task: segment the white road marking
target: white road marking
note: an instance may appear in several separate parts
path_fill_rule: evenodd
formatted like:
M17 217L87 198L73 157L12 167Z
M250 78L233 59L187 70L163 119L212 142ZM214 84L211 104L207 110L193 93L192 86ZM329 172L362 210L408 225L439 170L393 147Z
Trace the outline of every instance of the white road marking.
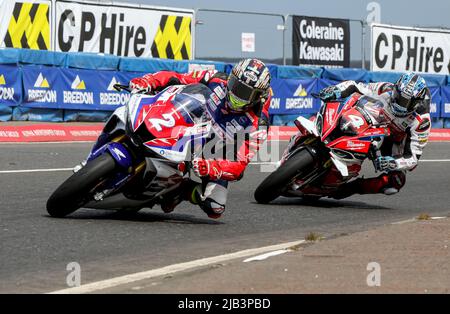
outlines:
M413 218L401 221L391 223L392 225L396 225L408 223L420 221L425 221L428 219L421 220L416 217L414 218ZM437 216L433 217L429 217L428 220L437 220L450 218L448 217L440 216Z
M257 261L261 261L271 257L276 256L287 253L293 251L289 249L284 249L286 250L279 250L270 252L260 255L245 259L243 262L245 263L250 262Z
M0 174L23 173L27 173L46 172L54 172L67 171L71 171L74 169L72 168L54 168L52 169L37 169L19 170L4 170L0 171Z
M414 222L418 221L417 220L416 218L411 218L413 219L409 219L401 221L390 223L393 225L398 225Z
M420 163L421 162L450 162L450 159L427 159L429 160L425 159L423 160L419 160L419 165Z
M257 248L244 250L228 254L205 258L183 263L175 264L160 268L136 273L82 285L78 287L69 288L51 292L49 294L75 294L88 293L115 287L139 281L176 273L196 268L202 267L219 263L235 259L243 258L255 255L278 250L285 250L291 247L304 243L304 239L303 240L295 241Z

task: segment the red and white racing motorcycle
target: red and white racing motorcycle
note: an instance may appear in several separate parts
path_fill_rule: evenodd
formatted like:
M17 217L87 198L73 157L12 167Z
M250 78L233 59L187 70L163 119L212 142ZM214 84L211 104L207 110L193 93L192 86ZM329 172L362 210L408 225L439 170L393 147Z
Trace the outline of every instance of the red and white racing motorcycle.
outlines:
M136 211L145 207L151 207L176 193L181 193L184 185L190 178L191 160L201 149L211 134L211 124L204 116L206 104L210 99L212 92L209 88L201 84L172 86L155 95L132 94L127 105L118 108L109 119L86 161L74 169L74 174L58 187L47 202L47 210L50 215L56 217L66 216L81 207L105 209L131 210ZM128 86L116 85L116 89L129 91Z
M332 197L341 185L358 176L363 161L368 158L373 160L381 154L379 150L384 138L390 136L390 131L386 124L383 114L384 103L382 99L377 99L356 93L341 101L334 101L322 104L314 122L301 116L296 119L295 123L299 131L291 140L279 163L279 167L264 180L255 191L254 196L258 203L267 203L280 196L300 196L305 199L314 200L323 197Z

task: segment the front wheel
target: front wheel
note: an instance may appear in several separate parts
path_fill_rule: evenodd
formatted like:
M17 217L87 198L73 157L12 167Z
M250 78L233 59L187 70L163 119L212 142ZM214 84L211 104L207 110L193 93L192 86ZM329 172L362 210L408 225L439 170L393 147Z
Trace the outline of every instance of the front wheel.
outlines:
M89 201L88 194L92 189L115 170L116 165L112 156L105 152L104 154L89 162L81 169L70 177L56 189L47 202L47 212L53 217L63 217L77 210Z
M254 194L255 200L259 203L266 204L280 196L287 185L296 177L300 174L310 171L314 163L313 155L306 149L302 149L288 159L277 169L266 178L257 188Z

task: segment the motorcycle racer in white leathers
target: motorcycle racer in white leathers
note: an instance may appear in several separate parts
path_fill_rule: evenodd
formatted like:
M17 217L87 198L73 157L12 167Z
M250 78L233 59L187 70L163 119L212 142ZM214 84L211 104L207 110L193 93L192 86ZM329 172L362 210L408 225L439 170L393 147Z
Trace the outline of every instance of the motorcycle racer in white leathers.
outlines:
M354 194L367 194L382 193L389 195L397 193L404 185L406 181L406 171L411 171L415 169L427 143L431 127L430 107L431 99L430 92L424 79L420 75L413 73L406 73L400 77L395 84L387 82L371 83L357 83L353 81L347 81L325 88L319 93L319 97L325 102L348 97L355 92L368 96L381 98L382 102L386 104L378 114L376 119L387 124L391 131L391 136L384 140L380 150L382 156L376 158L375 163L377 170L384 172L376 178L359 178L341 186L333 197L337 199L341 199Z

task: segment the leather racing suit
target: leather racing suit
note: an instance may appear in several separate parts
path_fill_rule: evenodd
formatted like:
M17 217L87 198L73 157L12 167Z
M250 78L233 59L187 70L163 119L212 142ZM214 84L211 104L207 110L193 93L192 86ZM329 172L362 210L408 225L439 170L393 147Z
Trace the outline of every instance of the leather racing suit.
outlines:
M266 99L245 112L237 112L230 110L227 106L227 74L213 70L203 70L184 74L168 71L162 71L145 75L144 78L151 82L151 90L157 92L171 85L183 85L201 83L209 87L213 92L213 101L208 101L206 110L207 116L211 120L214 132L226 143L235 140L237 133L245 133L245 140L238 143L239 147L234 147L234 159L224 158L209 160L210 165L214 170L210 176L202 179L203 182L199 205L211 218L219 218L224 211L227 199L228 187L228 182L241 179L248 163L255 155L267 137L269 122L269 109L271 97L270 93Z
M382 113L379 118L387 122L391 131L391 136L383 141L380 151L383 156L392 156L395 160L395 165L392 170L377 177L373 178L359 178L342 185L333 197L339 199L347 197L354 194L368 194L383 193L388 195L397 193L404 185L406 181L406 171L411 171L415 169L422 154L423 150L427 143L431 127L430 108L431 97L428 89L425 98L418 107L418 109L405 117L398 117L393 114L388 104L382 109ZM364 95L381 98L385 104L395 102L394 91L395 85L389 82L369 83L357 83L353 81L346 81L336 85L341 92L341 98L345 98L356 92Z

